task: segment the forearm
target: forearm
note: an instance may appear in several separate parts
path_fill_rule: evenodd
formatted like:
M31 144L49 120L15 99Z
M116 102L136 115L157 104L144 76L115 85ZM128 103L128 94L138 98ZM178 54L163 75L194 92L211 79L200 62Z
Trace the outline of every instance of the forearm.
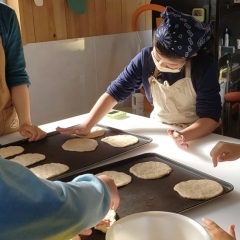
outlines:
M17 113L19 120L20 127L23 123L31 124L30 109L30 105L28 88L27 85L20 85L18 86L12 87L11 90L12 101Z
M219 123L218 123L212 119L208 118L200 118L194 123L188 127L180 131L179 131L184 137L186 142L199 138L203 137L211 133L218 127Z
M87 120L86 118L85 124L91 128L103 118L117 103L117 102L112 96L107 93L104 93L98 100L88 115Z
M0 227L0 239L21 239L30 240L34 236L38 236L39 239L49 239L54 240L65 239L69 239L75 236L82 230L93 226L103 219L110 207L111 200L108 187L104 183L94 176L89 174L80 176L69 183L47 181L38 178L26 168L14 162L0 158L0 169L2 185L1 190L5 197L0 204L0 209L2 213L0 217L0 221L6 223Z

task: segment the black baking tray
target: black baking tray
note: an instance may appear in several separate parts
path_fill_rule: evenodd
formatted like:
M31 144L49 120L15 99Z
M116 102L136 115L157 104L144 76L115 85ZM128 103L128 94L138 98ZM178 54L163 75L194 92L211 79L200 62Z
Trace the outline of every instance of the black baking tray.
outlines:
M57 178L70 176L73 174L77 174L85 169L83 168L88 168L122 154L138 148L143 146L151 142L152 138L147 137L134 134L125 131L110 127L98 124L97 126L102 127L106 131L104 135L96 138L94 138L98 143L97 147L94 151L86 152L79 152L67 151L63 150L61 146L69 139L76 138L75 136L71 135L64 135L54 132L48 133L47 137L38 141L32 142L28 142L28 140L22 140L12 143L1 146L1 147L14 146L20 146L24 148L24 153L38 153L46 155L46 159L27 167L30 168L49 163L60 163L65 164L70 168L67 172L57 177ZM117 148L113 147L106 143L101 141L102 138L109 136L119 135L121 134L127 134L138 137L139 142L133 145L127 147L121 148ZM15 156L12 156L6 159L12 159ZM52 178L52 180L56 178Z
M117 214L118 218L121 218L131 214L147 211L165 211L177 213L181 213L192 208L196 207L209 201L211 201L228 193L234 189L233 185L229 183L177 162L155 153L147 153L119 161L105 166L82 172L82 174L87 173L97 174L107 170L114 170L126 173L132 176L132 182L124 187L119 188L119 192L121 200L120 206L117 210ZM176 184L182 181L192 180L190 179L208 179L216 181L223 186L224 190L219 196L206 200L194 200L183 198L175 191L173 189ZM170 174L160 179L146 180L135 177L132 173L129 172L130 167L137 163L144 162L147 161L159 161L168 164L173 170ZM92 235L87 237L81 236L83 240L105 240L105 234L99 231L93 229ZM65 181L71 181L73 176L60 180Z

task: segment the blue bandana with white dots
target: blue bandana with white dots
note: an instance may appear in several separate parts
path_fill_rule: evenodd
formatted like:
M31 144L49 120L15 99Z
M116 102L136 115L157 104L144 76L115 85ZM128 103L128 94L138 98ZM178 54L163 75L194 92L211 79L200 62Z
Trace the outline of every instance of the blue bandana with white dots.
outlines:
M161 25L157 28L156 33L157 40L162 44L162 46L169 50L175 54L180 57L187 58L191 57L195 53L199 51L202 46L210 39L212 32L212 28L211 23L207 25L201 22L195 18L190 15L185 14L177 11L171 7L167 6L165 10L161 15L164 20Z

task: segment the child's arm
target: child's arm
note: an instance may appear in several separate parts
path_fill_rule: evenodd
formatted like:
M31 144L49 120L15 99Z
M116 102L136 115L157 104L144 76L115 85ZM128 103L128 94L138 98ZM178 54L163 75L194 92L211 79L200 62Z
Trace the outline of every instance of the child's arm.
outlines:
M21 85L13 87L12 87L11 91L12 101L17 113L19 120L19 131L22 136L26 137L30 141L36 141L41 139L45 137L46 133L39 128L39 127L32 125L31 121L30 112L30 107L29 94L27 85Z
M84 122L77 126L68 128L63 128L57 127L56 130L60 132L62 134L73 134L86 135L90 132L91 128L101 120L117 103L117 102L112 96L107 93L104 93L98 100L87 116L86 120Z
M29 240L36 236L40 239L49 239L53 240L66 239L70 239L82 231L95 225L103 219L109 210L111 203L110 190L112 194L111 188L96 177L90 174L83 175L78 177L71 182L66 183L58 181L54 182L38 178L30 171L26 168L14 162L0 158L0 175L1 193L2 199L0 203L0 222L4 222L0 227L0 239L22 239Z

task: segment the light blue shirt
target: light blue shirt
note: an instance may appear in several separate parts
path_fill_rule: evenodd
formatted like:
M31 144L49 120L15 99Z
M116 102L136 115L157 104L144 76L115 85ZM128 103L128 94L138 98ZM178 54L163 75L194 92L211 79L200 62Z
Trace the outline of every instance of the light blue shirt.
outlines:
M69 240L83 230L91 227L95 225L103 219L107 213L110 207L110 195L107 185L91 174L87 174L77 177L71 182L66 183L58 181L53 182L36 177L31 171L17 163L0 158L0 240L11 240L15 239L22 240Z

